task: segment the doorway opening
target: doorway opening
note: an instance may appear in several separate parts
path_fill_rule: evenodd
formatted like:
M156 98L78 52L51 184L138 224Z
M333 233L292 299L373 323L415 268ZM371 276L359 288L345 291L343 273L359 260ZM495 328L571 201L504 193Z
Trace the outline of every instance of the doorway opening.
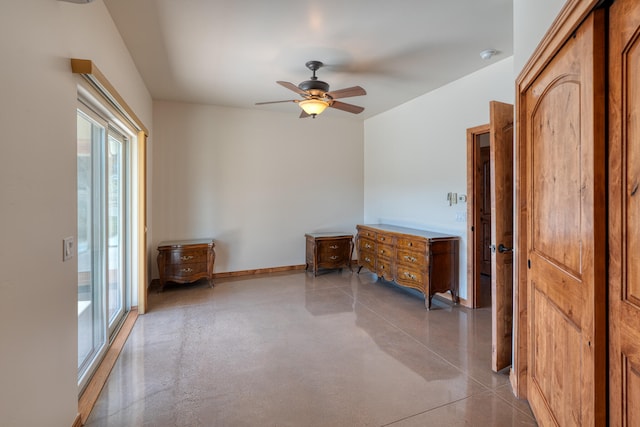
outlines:
M469 265L468 270L468 292L473 308L491 307L491 195L490 124L467 129L468 155L467 161L468 177L467 181L468 207L468 226L469 230L468 252L467 256Z

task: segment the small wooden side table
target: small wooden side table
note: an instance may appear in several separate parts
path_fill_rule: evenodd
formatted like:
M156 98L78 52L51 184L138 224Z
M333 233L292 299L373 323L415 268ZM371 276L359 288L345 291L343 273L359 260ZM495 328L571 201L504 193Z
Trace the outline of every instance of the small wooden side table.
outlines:
M186 283L190 283L203 278L207 278L211 287L213 287L213 268L215 259L214 242L212 239L195 239L190 240L165 241L160 243L158 247L158 264L160 279L160 292L162 292L167 281L170 281L182 284Z
M311 233L305 234L306 240L306 270L312 269L316 277L319 269L335 269L345 267L352 269L351 262L354 244L353 243L353 235L348 233L334 232L324 232L322 233Z

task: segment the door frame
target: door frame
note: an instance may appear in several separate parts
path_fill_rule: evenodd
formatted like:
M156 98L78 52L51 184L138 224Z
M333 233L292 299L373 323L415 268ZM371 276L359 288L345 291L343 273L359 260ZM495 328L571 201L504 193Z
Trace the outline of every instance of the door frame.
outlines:
M480 226L480 220L475 192L477 181L477 176L476 172L480 158L479 136L490 133L490 124L486 124L467 129L467 240L467 300L472 308L477 308L479 303L480 269L478 268L477 241L479 235L476 231Z

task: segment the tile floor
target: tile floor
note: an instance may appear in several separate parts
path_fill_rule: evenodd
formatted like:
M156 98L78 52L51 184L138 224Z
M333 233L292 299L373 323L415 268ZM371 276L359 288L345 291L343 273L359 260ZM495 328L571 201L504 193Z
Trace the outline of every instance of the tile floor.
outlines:
M434 298L434 307L428 312L421 296L381 281L364 270L360 275L346 270L314 275L302 271L229 279L218 279L213 290L204 283L166 289L163 294L150 293L148 314L140 316L86 425L119 427L146 426L163 427L230 426L536 426L529 407L512 395L507 375L490 371L491 343L489 308L471 310Z

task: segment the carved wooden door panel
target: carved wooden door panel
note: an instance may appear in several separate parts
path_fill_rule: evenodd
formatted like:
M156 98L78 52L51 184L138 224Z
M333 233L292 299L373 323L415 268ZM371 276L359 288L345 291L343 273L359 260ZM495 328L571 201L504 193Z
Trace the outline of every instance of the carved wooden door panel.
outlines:
M609 248L610 252L609 277L610 400L610 426L640 426L640 189L640 2L633 0L616 0L610 8L609 82L609 139L610 143L609 168Z
M492 370L498 371L512 365L513 298L513 139L513 126L514 112L513 105L494 101L490 101L490 116L491 202L492 276L492 287L491 291L492 305Z
M591 13L522 94L524 111L521 117L526 147L527 243L527 283L529 339L527 388L529 402L540 425L581 426L604 425L606 413L606 256L605 141L604 57L605 15L601 9Z

